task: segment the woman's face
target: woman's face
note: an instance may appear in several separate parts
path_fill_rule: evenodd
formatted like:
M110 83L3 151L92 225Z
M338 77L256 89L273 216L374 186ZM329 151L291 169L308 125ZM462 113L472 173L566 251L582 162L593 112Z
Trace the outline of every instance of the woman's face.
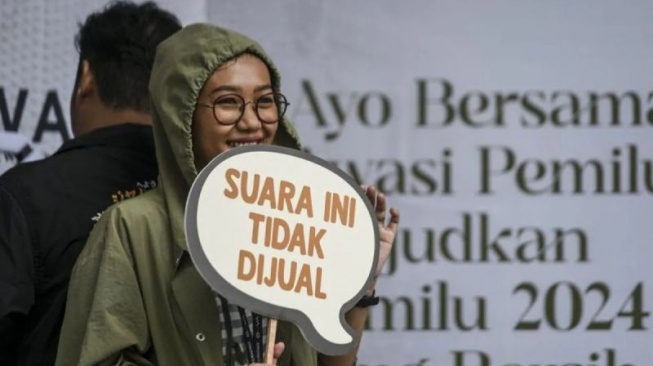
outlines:
M257 100L273 91L269 71L265 63L256 56L245 54L226 63L216 70L208 79L199 94L198 103L193 114L192 135L193 150L197 171L201 169L216 156L234 147L252 144L271 144L278 127L278 122L272 123L265 123L260 120L255 109L255 104L251 103L246 104L242 117L232 125L226 125L219 123L216 119L212 106L217 103L220 108L231 108L238 100L239 95L246 103Z

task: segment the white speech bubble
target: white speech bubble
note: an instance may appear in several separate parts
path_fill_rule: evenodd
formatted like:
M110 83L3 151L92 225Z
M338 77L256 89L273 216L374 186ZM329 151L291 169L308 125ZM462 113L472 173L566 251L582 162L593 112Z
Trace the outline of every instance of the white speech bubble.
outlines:
M349 353L355 342L354 333L345 320L344 313L352 308L370 284L378 261L378 229L371 204L353 179L333 165L316 157L296 150L270 145L234 148L216 157L199 174L191 188L186 207L186 234L191 256L200 274L213 289L231 302L266 316L296 323L312 346L322 353L335 355Z

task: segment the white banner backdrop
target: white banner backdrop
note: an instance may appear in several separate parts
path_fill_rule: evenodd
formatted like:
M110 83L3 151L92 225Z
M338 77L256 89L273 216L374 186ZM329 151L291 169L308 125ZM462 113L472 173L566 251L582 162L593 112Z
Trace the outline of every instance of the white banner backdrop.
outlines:
M83 22L88 14L100 10L108 1L102 0L0 0L0 120L0 152L2 152L2 134L18 134L30 141L34 149L46 155L50 155L66 140L73 137L69 125L69 104L79 55L75 49L74 38L78 30L78 24ZM179 1L175 0L158 0L159 6L176 14L183 24L206 20L206 5L204 0ZM0 153L0 173L5 162L1 153Z
M335 162L362 182L378 184L402 212L402 226L390 266L378 289L383 302L373 309L360 354L361 365L514 366L520 365L643 366L653 365L651 265L653 228L650 221L653 187L653 122L650 64L653 54L645 41L651 39L653 3L602 1L345 1L237 1L209 2L209 21L240 30L260 41L271 54L284 75L283 88L291 103L290 112L309 151Z
M360 364L371 366L435 365L440 366L651 366L653 358L651 267L646 264L653 255L653 228L648 219L653 189L653 105L649 70L653 25L649 19L653 6L649 1L475 1L305 0L192 2L169 0L158 3L177 13L185 24L204 19L242 31L263 43L283 73L283 89L291 103L289 115L296 123L308 150L335 163L362 182L378 184L402 212L402 224L393 256L378 290L383 302L373 309L360 352ZM72 45L77 23L104 1L0 0L0 131L20 132L48 155L69 135L68 103L78 57Z

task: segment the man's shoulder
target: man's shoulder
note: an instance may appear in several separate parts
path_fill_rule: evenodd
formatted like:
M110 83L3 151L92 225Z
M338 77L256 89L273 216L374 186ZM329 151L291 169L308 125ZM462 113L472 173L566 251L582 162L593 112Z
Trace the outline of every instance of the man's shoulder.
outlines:
M24 184L33 182L38 185L40 179L45 178L50 175L57 174L64 168L66 168L72 160L88 159L89 155L85 151L77 150L64 151L58 150L54 154L41 159L22 163L15 165L0 176L0 182L19 182Z
M0 176L0 186L11 193L20 194L31 191L36 192L42 192L50 187L66 172L72 169L73 164L71 164L73 160L89 159L88 153L85 155L83 151L71 151L64 154L56 154L34 161L21 163L13 167Z
M49 157L36 161L21 163L13 167L0 176L0 186L12 193L19 189L28 189L33 186L40 186L48 183L48 176L52 174L56 168L51 161L52 157Z

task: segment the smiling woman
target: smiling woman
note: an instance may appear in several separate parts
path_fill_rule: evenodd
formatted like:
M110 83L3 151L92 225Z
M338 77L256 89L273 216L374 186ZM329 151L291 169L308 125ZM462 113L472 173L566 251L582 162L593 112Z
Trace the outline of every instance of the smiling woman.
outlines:
M292 125L283 117L288 103L279 90L280 74L259 44L242 34L206 24L196 24L184 28L159 46L151 77L150 89L154 114L153 123L159 173L158 186L146 194L120 203L107 210L96 225L72 275L68 306L62 332L57 365L150 364L154 361L160 366L195 365L261 365L261 357L242 350L266 349L259 331L258 344L243 335L260 315L230 303L210 288L200 276L188 253L184 223L184 209L190 188L199 173L213 158L235 147L254 144L274 144L299 150L299 141ZM320 355L308 343L298 328L287 322L279 321L273 355L276 360L266 360L266 365L305 366L332 365L353 365L357 350L341 356ZM305 212L310 209L310 192L263 183L254 190L263 204L280 203ZM380 256L377 276L388 257L397 228L400 213L392 209L387 224L385 198L379 193L375 216L378 220ZM320 272L295 265L294 289L321 296ZM349 309L347 320L360 336L367 314L367 308ZM271 262L265 265L270 284L277 283L277 273L285 268L292 270L292 263L276 263L276 271ZM309 228L306 247L316 249L322 234ZM368 198L378 195L374 187L366 191ZM375 284L365 292L373 293ZM238 183L234 178L234 193ZM298 242L298 250L304 247Z

